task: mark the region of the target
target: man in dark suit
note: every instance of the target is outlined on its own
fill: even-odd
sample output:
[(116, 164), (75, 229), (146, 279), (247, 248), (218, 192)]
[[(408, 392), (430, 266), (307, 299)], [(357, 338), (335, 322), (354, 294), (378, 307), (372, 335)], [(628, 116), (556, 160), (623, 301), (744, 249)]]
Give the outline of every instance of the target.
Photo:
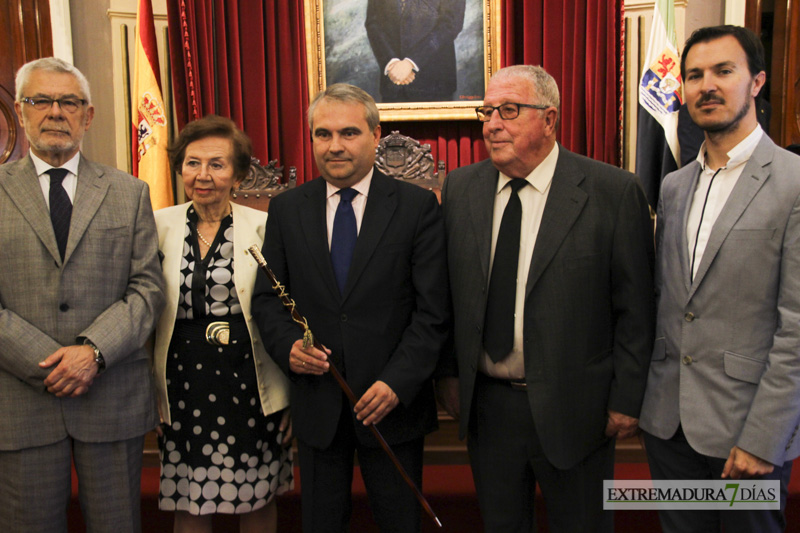
[(635, 175), (572, 153), (555, 142), (560, 100), (555, 80), (540, 67), (516, 66), (502, 69), (490, 80), (483, 105), (477, 109), (490, 159), (452, 172), (445, 182), (442, 195), (454, 316), (454, 336), (458, 367), (436, 385), (443, 404), (454, 417), (460, 418), (460, 433), (466, 438), (486, 532), (531, 532), (536, 481), (541, 486), (553, 532), (612, 531), (612, 516), (602, 511), (602, 480), (613, 478), (614, 439), (634, 434), (646, 379), (653, 332), (653, 241), (647, 202)]
[(368, 38), (380, 70), (380, 89), (382, 102), (420, 102), (453, 100), (457, 85), (455, 40), (463, 28), (466, 0), (368, 0), (365, 24)]
[[(291, 380), (291, 403), (294, 433), (297, 437), (302, 481), (303, 527), (305, 532), (340, 532), (348, 530), (354, 451), (358, 455), (373, 514), (382, 531), (412, 532), (420, 529), (420, 509), (412, 493), (365, 426), (376, 423), (413, 480), (421, 484), (423, 436), (437, 427), (431, 377), (447, 334), (448, 302), (444, 233), (438, 202), (431, 192), (387, 177), (374, 168), (375, 150), (380, 137), (379, 114), (373, 99), (354, 85), (334, 84), (315, 97), (308, 110), (315, 160), (323, 176), (271, 200), (263, 254), (280, 282), (284, 284), (326, 352), (303, 346), (302, 329), (294, 323), (263, 274), (257, 281), (252, 308), (269, 353)], [(359, 399), (353, 410), (328, 370), (335, 364)]]
[(15, 108), (32, 149), (24, 159), (0, 167), (0, 389), (0, 530), (7, 532), (67, 532), (66, 509), (71, 495), (71, 462), (77, 471), (80, 503), (89, 532), (138, 532), (140, 528), (140, 482), (144, 434), (158, 424), (149, 354), (144, 345), (164, 304), (155, 225), (147, 184), (122, 172), (90, 161), (80, 153), (80, 143), (94, 116), (87, 79), (73, 66), (57, 58), (44, 58), (25, 64), (17, 74)]

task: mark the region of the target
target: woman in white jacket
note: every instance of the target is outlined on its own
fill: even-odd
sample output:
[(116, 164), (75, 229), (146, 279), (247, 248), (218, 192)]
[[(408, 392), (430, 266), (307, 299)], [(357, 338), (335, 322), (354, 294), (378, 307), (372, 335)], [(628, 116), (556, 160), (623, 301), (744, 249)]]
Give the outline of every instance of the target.
[(251, 153), (251, 141), (227, 118), (208, 116), (186, 125), (169, 151), (172, 168), (181, 175), (189, 203), (160, 210), (155, 213), (166, 288), (167, 305), (156, 327), (154, 370), (160, 415), (161, 482), (159, 508), (175, 512), (175, 531), (210, 532), (212, 513), (239, 514), (241, 532), (274, 531), (277, 523), (275, 496), (293, 487), (287, 380), (265, 351), (252, 317), (250, 302), (258, 266), (245, 249), (263, 243), (266, 213), (231, 203), (232, 188), (247, 176)]

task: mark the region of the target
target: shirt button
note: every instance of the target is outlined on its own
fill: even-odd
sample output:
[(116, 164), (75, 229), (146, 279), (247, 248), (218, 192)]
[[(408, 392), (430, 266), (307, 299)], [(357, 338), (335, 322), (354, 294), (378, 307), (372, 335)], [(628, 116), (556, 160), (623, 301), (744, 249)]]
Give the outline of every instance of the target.
[(60, 311), (65, 312), (69, 310), (69, 305), (65, 303), (61, 303), (63, 304), (60, 304), (59, 309)]
[(682, 362), (685, 365), (691, 365), (693, 361), (693, 360), (691, 356), (688, 355), (683, 357)]
[(346, 314), (342, 314), (340, 317), (340, 319), (342, 322), (346, 322), (348, 318)]
[(695, 315), (691, 312), (687, 312), (684, 316), (685, 321), (690, 322), (691, 322), (695, 319)]

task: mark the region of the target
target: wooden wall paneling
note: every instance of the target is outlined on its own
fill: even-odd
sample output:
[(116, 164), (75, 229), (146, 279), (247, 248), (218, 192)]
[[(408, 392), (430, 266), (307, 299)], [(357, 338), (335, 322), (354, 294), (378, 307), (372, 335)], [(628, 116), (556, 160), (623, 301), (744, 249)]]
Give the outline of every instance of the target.
[(765, 96), (770, 102), (772, 109), (769, 134), (776, 144), (784, 147), (800, 143), (800, 9), (797, 0), (776, 0), (772, 2), (762, 2), (762, 0), (747, 0), (745, 15), (745, 25), (763, 38), (768, 58), (768, 92)]
[(787, 17), (788, 25), (786, 35), (786, 66), (784, 82), (784, 93), (785, 101), (783, 117), (783, 124), (781, 140), (784, 147), (790, 144), (800, 144), (800, 6), (796, 0), (786, 5), (788, 10)]
[(17, 69), (28, 61), (53, 54), (49, 0), (7, 0), (0, 8), (0, 163), (20, 158), (27, 152), (27, 142), (17, 119), (14, 107), (14, 77)]
[(762, 0), (748, 0), (745, 7), (745, 27), (760, 35), (761, 24)]
[[(783, 139), (784, 124), (786, 117), (787, 91), (786, 91), (788, 67), (787, 62), (789, 52), (787, 48), (789, 40), (787, 33), (789, 27), (787, 16), (788, 10), (788, 0), (775, 2), (773, 16), (771, 50), (772, 55), (770, 64), (768, 65), (769, 93), (768, 97), (772, 108), (772, 112), (770, 124), (770, 136), (778, 145), (785, 146)], [(761, 27), (758, 33), (762, 34), (765, 28)], [(764, 19), (762, 10), (761, 14), (762, 24)]]

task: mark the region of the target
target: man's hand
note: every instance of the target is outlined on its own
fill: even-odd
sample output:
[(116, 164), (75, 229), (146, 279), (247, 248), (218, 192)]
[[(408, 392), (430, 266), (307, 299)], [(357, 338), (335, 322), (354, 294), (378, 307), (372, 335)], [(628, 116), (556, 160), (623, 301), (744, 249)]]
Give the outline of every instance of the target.
[(98, 366), (95, 360), (94, 351), (89, 345), (73, 345), (60, 348), (38, 364), (42, 368), (49, 368), (57, 364), (44, 381), (47, 390), (59, 397), (76, 397), (87, 393), (98, 371)]
[(354, 410), (357, 419), (367, 426), (371, 424), (377, 424), (399, 404), (399, 400), (397, 396), (387, 384), (381, 381), (376, 381), (364, 394), (355, 405)]
[(435, 388), (436, 394), (436, 398), (438, 402), (452, 418), (459, 421), (460, 415), (459, 381), (458, 377), (444, 377), (436, 381)]
[(638, 419), (623, 414), (612, 410), (608, 410), (608, 419), (605, 434), (608, 437), (614, 437), (622, 439), (634, 436), (638, 430)]
[(321, 375), (328, 371), (330, 365), (327, 359), (331, 352), (326, 347), (324, 352), (313, 347), (303, 348), (303, 339), (299, 339), (293, 343), (290, 353), (289, 362), (290, 370), (297, 374), (302, 374)]
[(407, 59), (403, 59), (403, 60), (395, 62), (388, 67), (387, 74), (392, 82), (398, 85), (406, 85), (414, 81), (415, 75), (411, 61)]
[(289, 446), (293, 437), (292, 428), (292, 422), (290, 414), (290, 408), (285, 408), (282, 414), (281, 421), (279, 427), (279, 431), (283, 433), (284, 436), (282, 442), (282, 446)]
[(412, 71), (408, 76), (407, 78), (398, 82), (395, 82), (396, 85), (408, 85), (412, 83), (414, 81), (416, 72)]
[(770, 473), (774, 470), (774, 466), (770, 463), (734, 445), (724, 466), (721, 478), (741, 479), (762, 476)]

